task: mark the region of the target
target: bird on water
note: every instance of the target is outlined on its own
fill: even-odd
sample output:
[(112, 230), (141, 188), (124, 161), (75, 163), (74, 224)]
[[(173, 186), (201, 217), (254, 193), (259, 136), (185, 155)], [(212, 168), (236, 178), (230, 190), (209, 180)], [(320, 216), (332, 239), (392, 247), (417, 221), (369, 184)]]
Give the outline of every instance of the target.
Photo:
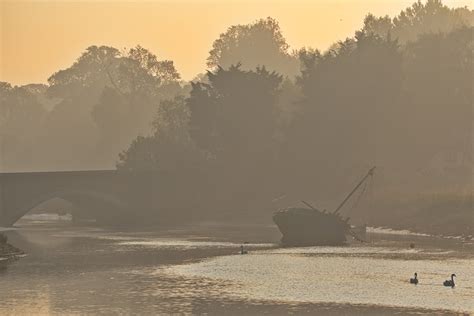
[(454, 281), (454, 277), (456, 277), (456, 275), (454, 274), (451, 275), (451, 280), (445, 280), (443, 284), (445, 286), (454, 287), (455, 285)]
[(415, 271), (414, 276), (414, 278), (410, 278), (410, 283), (413, 284), (418, 284), (417, 274)]

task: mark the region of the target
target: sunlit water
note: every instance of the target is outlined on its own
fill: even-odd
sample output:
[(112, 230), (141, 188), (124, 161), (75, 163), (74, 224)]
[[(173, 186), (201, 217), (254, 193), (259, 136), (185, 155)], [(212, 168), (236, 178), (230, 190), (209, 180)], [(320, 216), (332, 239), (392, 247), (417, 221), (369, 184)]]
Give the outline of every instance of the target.
[[(426, 309), (428, 315), (433, 310), (474, 313), (474, 245), (455, 241), (448, 242), (421, 237), (415, 249), (408, 249), (406, 240), (376, 240), (368, 246), (359, 244), (352, 247), (279, 248), (273, 243), (246, 244), (249, 254), (239, 255), (240, 242), (230, 242), (197, 236), (170, 237), (156, 232), (139, 233), (108, 231), (96, 228), (76, 227), (63, 223), (39, 223), (36, 218), (34, 222), (24, 222), (21, 229), (8, 233), (12, 243), (28, 252), (27, 256), (0, 270), (0, 314), (99, 314), (220, 313), (244, 305), (256, 305), (287, 304), (293, 306), (300, 304), (331, 304), (356, 306), (360, 304), (375, 308), (391, 306), (402, 308)], [(452, 272), (458, 275), (456, 288), (446, 288), (441, 284)], [(409, 284), (408, 279), (417, 271), (421, 282), (416, 286)]]
[[(255, 299), (297, 302), (329, 302), (423, 308), (432, 309), (446, 309), (463, 312), (474, 312), (474, 261), (470, 259), (450, 259), (451, 252), (402, 251), (383, 248), (364, 247), (355, 249), (347, 248), (320, 248), (282, 249), (267, 251), (257, 251), (251, 254), (242, 256), (226, 256), (208, 260), (198, 263), (168, 268), (172, 272), (188, 276), (204, 277), (229, 281), (236, 285), (234, 295)], [(456, 272), (459, 281), (454, 289), (444, 287), (442, 283), (452, 272)], [(418, 271), (420, 282), (417, 286), (408, 284), (410, 273)]]

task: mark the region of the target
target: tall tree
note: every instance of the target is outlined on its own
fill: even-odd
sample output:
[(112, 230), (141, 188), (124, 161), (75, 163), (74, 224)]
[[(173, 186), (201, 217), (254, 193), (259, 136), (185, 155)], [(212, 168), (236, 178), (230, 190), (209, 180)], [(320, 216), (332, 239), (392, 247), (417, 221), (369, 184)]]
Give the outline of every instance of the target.
[(144, 48), (138, 46), (129, 50), (127, 54), (122, 55), (114, 72), (110, 77), (110, 84), (103, 91), (92, 111), (94, 121), (100, 129), (102, 137), (99, 147), (112, 159), (112, 153), (121, 152), (136, 135), (147, 135), (151, 133), (150, 126), (150, 120), (156, 106), (162, 99), (171, 97), (180, 92), (181, 87), (178, 81), (180, 77), (171, 61), (159, 61), (156, 56)]
[(267, 69), (276, 71), (284, 75), (293, 76), (297, 74), (299, 66), (298, 60), (296, 55), (289, 52), (289, 46), (282, 34), (278, 23), (275, 19), (268, 17), (269, 18), (259, 20), (251, 24), (243, 25), (236, 25), (229, 27), (225, 33), (222, 33), (218, 39), (214, 41), (212, 49), (207, 60), (207, 66), (213, 69), (219, 66), (226, 69), (232, 65), (241, 64), (242, 69), (247, 70), (255, 69), (258, 66), (265, 66)]
[(191, 135), (199, 146), (210, 153), (218, 159), (237, 166), (243, 164), (247, 165), (251, 160), (257, 165), (270, 157), (274, 142), (276, 114), (276, 103), (279, 93), (282, 77), (274, 72), (270, 72), (263, 68), (259, 68), (255, 71), (244, 71), (237, 65), (226, 70), (220, 67), (214, 72), (208, 72), (209, 83), (194, 83), (188, 102), (191, 111), (191, 119), (190, 123)]
[(143, 136), (139, 136), (133, 140), (129, 148), (120, 153), (117, 168), (120, 170), (128, 170), (132, 171), (143, 170), (157, 170), (169, 172), (175, 175), (195, 167), (203, 161), (203, 157), (192, 141), (189, 132), (190, 111), (186, 104), (184, 97), (178, 96), (171, 100), (163, 100), (159, 105), (152, 123), (153, 135)]
[(444, 33), (467, 26), (474, 26), (474, 11), (464, 7), (452, 9), (443, 4), (441, 0), (428, 0), (424, 3), (420, 0), (404, 10), (397, 16), (392, 19), (388, 16), (382, 17), (376, 17), (370, 13), (365, 19), (363, 30), (368, 33), (372, 33), (384, 37), (390, 34), (392, 39), (397, 39), (403, 44), (407, 42), (416, 40), (418, 36), (423, 34), (443, 32)]
[(43, 126), (45, 117), (47, 112), (39, 100), (40, 95), (44, 90), (44, 86), (38, 85), (34, 87), (30, 85), (26, 86), (12, 86), (8, 83), (0, 81), (0, 168), (4, 170), (23, 170), (36, 165), (35, 153), (38, 148), (37, 137), (40, 130)]
[[(324, 54), (317, 51), (302, 52), (303, 71), (298, 80), (304, 98), (299, 102), (299, 107), (288, 133), (286, 148), (286, 164), (293, 166), (286, 178), (297, 179), (307, 188), (330, 194), (331, 184), (337, 184), (332, 181), (344, 175), (346, 166), (366, 165), (389, 156), (390, 141), (394, 139), (394, 129), (391, 125), (392, 115), (396, 115), (400, 95), (402, 79), (402, 58), (396, 41), (388, 40), (375, 35), (359, 32), (356, 37), (339, 43), (331, 50)], [(319, 178), (327, 179), (325, 182), (307, 183)]]
[[(407, 143), (412, 145), (411, 150), (418, 159), (417, 164), (422, 165), (429, 165), (431, 160), (438, 154), (454, 157), (459, 156), (463, 161), (458, 166), (464, 165), (464, 170), (458, 169), (459, 175), (463, 175), (465, 181), (470, 181), (469, 166), (472, 162), (473, 128), (473, 98), (474, 74), (473, 63), (474, 41), (472, 36), (474, 28), (470, 27), (456, 30), (447, 34), (430, 34), (420, 37), (418, 41), (410, 44), (405, 51), (405, 79), (404, 89), (407, 96), (407, 103), (410, 108), (410, 119), (406, 121), (411, 132), (418, 136)], [(444, 177), (440, 182), (447, 182), (447, 175)]]
[[(112, 47), (102, 46), (90, 46), (69, 69), (58, 71), (49, 78), (49, 94), (62, 100), (53, 110), (49, 118), (50, 129), (53, 133), (47, 136), (53, 152), (53, 147), (70, 148), (57, 156), (64, 156), (64, 160), (72, 161), (68, 155), (76, 155), (84, 163), (93, 164), (97, 167), (108, 167), (113, 166), (117, 152), (121, 151), (139, 134), (145, 135), (150, 133), (150, 123), (154, 108), (162, 99), (171, 97), (180, 92), (179, 75), (172, 62), (167, 60), (161, 61), (153, 54), (140, 46), (122, 52)], [(74, 124), (61, 133), (56, 130), (65, 128), (63, 122), (74, 120)], [(85, 152), (93, 150), (94, 154), (81, 157)], [(89, 139), (85, 148), (83, 138)], [(65, 133), (69, 133), (69, 137), (64, 137)]]

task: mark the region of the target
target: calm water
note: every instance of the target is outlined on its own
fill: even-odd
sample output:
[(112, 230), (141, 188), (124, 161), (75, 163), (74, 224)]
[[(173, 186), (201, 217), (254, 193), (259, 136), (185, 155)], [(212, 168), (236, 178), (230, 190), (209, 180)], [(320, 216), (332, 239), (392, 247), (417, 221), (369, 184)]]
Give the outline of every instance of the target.
[[(334, 304), (331, 306), (356, 306), (388, 312), (384, 307), (425, 310), (428, 315), (433, 310), (474, 313), (474, 245), (455, 240), (443, 240), (417, 236), (398, 238), (384, 236), (375, 238), (369, 246), (339, 247), (279, 248), (270, 243), (248, 244), (249, 255), (238, 255), (240, 244), (197, 235), (145, 233), (108, 231), (89, 227), (76, 227), (60, 222), (24, 221), (20, 230), (8, 234), (13, 244), (27, 251), (28, 255), (0, 271), (0, 314), (100, 314), (221, 313), (226, 309), (238, 313), (240, 306), (306, 306), (310, 304)], [(442, 282), (453, 272), (457, 274), (457, 285), (454, 289), (442, 287)], [(421, 283), (416, 286), (406, 283), (416, 270)], [(415, 238), (417, 246), (414, 250), (405, 246)], [(248, 308), (245, 312), (259, 312)]]
[[(449, 309), (462, 312), (474, 312), (474, 261), (470, 259), (450, 259), (451, 252), (409, 252), (402, 254), (395, 250), (366, 247), (354, 250), (327, 248), (317, 248), (259, 251), (247, 256), (226, 256), (194, 264), (168, 268), (167, 270), (183, 275), (230, 281), (236, 285), (233, 294), (250, 299), (254, 298), (296, 302), (329, 302), (407, 307), (419, 307), (433, 309)], [(442, 287), (442, 281), (454, 271), (460, 277), (454, 289)], [(420, 279), (418, 286), (410, 286), (407, 282), (410, 271), (417, 271)]]

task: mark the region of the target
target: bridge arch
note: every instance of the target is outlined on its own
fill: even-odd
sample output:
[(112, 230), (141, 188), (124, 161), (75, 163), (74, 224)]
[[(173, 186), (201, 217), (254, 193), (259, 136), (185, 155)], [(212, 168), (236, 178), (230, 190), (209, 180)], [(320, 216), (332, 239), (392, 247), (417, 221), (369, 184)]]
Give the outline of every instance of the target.
[(15, 210), (10, 210), (9, 215), (10, 226), (12, 225), (38, 205), (55, 198), (60, 198), (71, 203), (71, 204), (83, 207), (90, 207), (100, 205), (115, 210), (117, 213), (126, 208), (127, 205), (118, 197), (108, 193), (82, 189), (79, 190), (75, 189), (65, 189), (61, 190), (58, 190), (39, 195), (32, 198), (18, 206), (17, 206)]

